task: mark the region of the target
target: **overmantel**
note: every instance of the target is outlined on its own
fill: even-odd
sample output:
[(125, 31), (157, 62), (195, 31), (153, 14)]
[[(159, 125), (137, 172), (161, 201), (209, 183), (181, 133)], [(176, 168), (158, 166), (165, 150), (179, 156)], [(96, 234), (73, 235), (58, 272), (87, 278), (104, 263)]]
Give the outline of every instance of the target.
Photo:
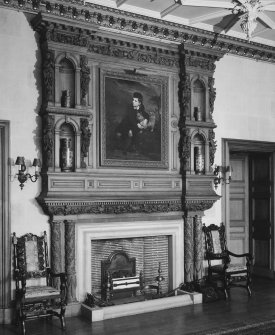
[(100, 172), (99, 169), (97, 173), (93, 172), (59, 173), (49, 172), (43, 176), (44, 185), (42, 193), (37, 199), (46, 213), (51, 216), (56, 215), (102, 214), (145, 213), (168, 212), (181, 211), (182, 207), (181, 202), (181, 178), (176, 174), (172, 175), (154, 171), (140, 173), (128, 172), (124, 170), (123, 174), (113, 171)]

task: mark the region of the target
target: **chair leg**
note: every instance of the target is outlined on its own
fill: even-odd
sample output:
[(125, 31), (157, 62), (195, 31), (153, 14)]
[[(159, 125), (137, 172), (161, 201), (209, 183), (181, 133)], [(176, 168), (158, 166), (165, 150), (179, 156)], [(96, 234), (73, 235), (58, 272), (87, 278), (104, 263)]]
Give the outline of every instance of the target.
[(228, 299), (228, 279), (226, 274), (225, 273), (223, 280), (224, 284), (223, 282), (224, 286), (224, 289), (225, 299)]
[(248, 292), (248, 295), (251, 296), (252, 292), (251, 294), (251, 290), (250, 286), (252, 281), (251, 278), (250, 273), (247, 273), (247, 283), (246, 287)]
[(21, 330), (21, 334), (24, 335), (26, 334), (25, 320), (21, 320), (20, 322)]
[(62, 330), (65, 330), (65, 312), (66, 308), (67, 307), (63, 306), (61, 308), (60, 316), (61, 326)]

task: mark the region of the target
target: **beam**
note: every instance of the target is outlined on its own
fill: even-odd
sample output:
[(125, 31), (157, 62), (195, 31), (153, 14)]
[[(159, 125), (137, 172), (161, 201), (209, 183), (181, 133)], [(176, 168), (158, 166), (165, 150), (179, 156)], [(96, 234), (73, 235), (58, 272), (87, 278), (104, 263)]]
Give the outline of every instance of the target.
[(127, 2), (127, 0), (116, 0), (116, 2), (117, 8), (118, 8), (123, 5), (123, 4)]
[(193, 24), (197, 23), (202, 22), (216, 18), (225, 16), (231, 13), (227, 10), (226, 9), (224, 10), (218, 11), (211, 13), (200, 16), (195, 17), (191, 19), (189, 19), (189, 24)]
[(177, 9), (177, 8), (181, 6), (180, 4), (175, 3), (173, 4), (162, 11), (161, 11), (160, 15), (162, 19), (163, 18), (169, 14)]
[(257, 19), (262, 23), (268, 27), (272, 29), (275, 29), (275, 22), (267, 16), (264, 12), (260, 12), (258, 15)]

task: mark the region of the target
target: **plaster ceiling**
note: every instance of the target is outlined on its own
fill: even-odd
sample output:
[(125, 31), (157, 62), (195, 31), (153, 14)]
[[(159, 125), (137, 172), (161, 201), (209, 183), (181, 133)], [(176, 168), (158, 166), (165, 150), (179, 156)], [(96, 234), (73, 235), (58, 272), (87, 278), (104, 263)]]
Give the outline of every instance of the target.
[(251, 2), (253, 6), (255, 1), (258, 3), (258, 9), (251, 8), (250, 15), (255, 15), (256, 27), (249, 40), (255, 42), (272, 46), (275, 46), (275, 1), (268, 0), (175, 0), (85, 0), (88, 2), (147, 16), (155, 18), (202, 29), (226, 35), (248, 40), (248, 38), (241, 26), (245, 14), (237, 9), (243, 6), (251, 6)]

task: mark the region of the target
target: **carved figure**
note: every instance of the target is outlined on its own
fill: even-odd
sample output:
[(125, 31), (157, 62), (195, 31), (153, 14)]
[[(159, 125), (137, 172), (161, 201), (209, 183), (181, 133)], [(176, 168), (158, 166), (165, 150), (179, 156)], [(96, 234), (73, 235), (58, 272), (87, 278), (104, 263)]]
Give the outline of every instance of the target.
[(214, 164), (215, 154), (217, 146), (215, 139), (215, 134), (214, 130), (210, 129), (209, 132), (209, 157), (210, 165), (212, 166)]
[(80, 68), (81, 68), (80, 72), (81, 78), (80, 76), (81, 95), (81, 105), (82, 105), (86, 106), (87, 104), (86, 97), (88, 93), (89, 84), (90, 80), (90, 70), (88, 66), (88, 58), (85, 56), (80, 56)]
[(91, 133), (89, 128), (89, 124), (88, 120), (83, 118), (84, 119), (81, 119), (81, 160), (81, 166), (82, 168), (86, 168), (87, 166), (84, 160), (85, 157), (87, 157), (90, 144)]
[(215, 79), (213, 77), (209, 77), (208, 79), (209, 93), (209, 100), (210, 114), (212, 118), (212, 114), (214, 110), (214, 104), (216, 96), (216, 88), (215, 90), (214, 85)]

